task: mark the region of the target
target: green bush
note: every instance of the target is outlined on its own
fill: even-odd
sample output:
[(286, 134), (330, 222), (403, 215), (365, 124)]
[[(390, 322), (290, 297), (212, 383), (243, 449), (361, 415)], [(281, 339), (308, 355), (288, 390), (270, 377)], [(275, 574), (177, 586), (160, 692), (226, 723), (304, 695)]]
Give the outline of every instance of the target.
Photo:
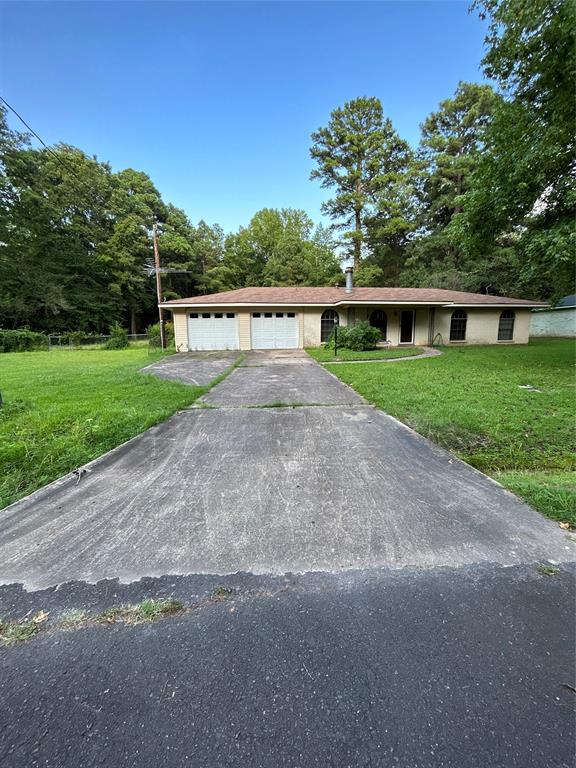
[[(150, 347), (159, 348), (161, 345), (160, 330), (160, 326), (159, 322), (149, 326), (146, 330)], [(166, 346), (171, 348), (174, 344), (174, 327), (173, 322), (165, 322), (164, 324), (166, 340)]]
[(335, 331), (337, 334), (337, 343), (338, 347), (359, 351), (374, 349), (380, 338), (380, 330), (372, 326), (366, 320), (355, 325), (338, 327), (332, 334), (326, 346), (334, 349), (334, 339)]
[(7, 330), (0, 329), (0, 352), (16, 352), (40, 350), (48, 348), (48, 338), (44, 333), (34, 332), (27, 329)]
[(127, 331), (121, 327), (119, 323), (114, 323), (111, 327), (110, 331), (111, 337), (105, 344), (105, 348), (109, 350), (116, 349), (126, 349), (129, 345)]

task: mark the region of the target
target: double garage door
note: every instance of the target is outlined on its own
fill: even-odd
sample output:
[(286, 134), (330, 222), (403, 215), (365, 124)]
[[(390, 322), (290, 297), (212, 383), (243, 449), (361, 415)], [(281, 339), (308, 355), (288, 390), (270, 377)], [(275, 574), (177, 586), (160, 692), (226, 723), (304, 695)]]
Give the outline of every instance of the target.
[[(193, 312), (188, 314), (188, 350), (220, 350), (240, 348), (238, 314), (231, 312)], [(284, 349), (297, 348), (299, 340), (297, 313), (293, 312), (254, 312), (250, 314), (251, 332), (251, 349)]]
[(251, 317), (251, 345), (253, 349), (289, 349), (298, 347), (298, 324), (295, 312), (252, 312)]
[(228, 312), (193, 312), (188, 315), (188, 350), (216, 350), (239, 349), (238, 318), (236, 313)]

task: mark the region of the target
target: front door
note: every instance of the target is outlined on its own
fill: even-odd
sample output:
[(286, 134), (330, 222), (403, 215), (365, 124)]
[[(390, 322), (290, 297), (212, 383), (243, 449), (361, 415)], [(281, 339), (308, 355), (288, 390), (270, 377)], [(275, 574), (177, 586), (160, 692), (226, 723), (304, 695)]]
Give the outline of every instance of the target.
[(402, 310), (400, 313), (400, 335), (399, 344), (413, 344), (414, 326), (414, 310)]

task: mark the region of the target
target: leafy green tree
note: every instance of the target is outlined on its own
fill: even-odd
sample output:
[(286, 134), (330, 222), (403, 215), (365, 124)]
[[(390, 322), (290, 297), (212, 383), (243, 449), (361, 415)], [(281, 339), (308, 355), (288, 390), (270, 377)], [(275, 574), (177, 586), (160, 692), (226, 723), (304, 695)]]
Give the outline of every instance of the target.
[(384, 192), (392, 179), (406, 167), (410, 153), (408, 145), (398, 137), (389, 118), (384, 118), (381, 102), (376, 97), (361, 97), (346, 103), (344, 107), (335, 109), (331, 114), (328, 125), (313, 133), (310, 153), (317, 166), (311, 173), (311, 179), (320, 179), (322, 187), (335, 189), (335, 197), (323, 204), (322, 210), (335, 221), (334, 228), (344, 230), (344, 239), (352, 245), (350, 249), (355, 269), (359, 268), (367, 240), (366, 224), (368, 219), (375, 216), (378, 210), (377, 198)]
[(166, 219), (167, 211), (159, 193), (148, 176), (143, 172), (127, 169), (112, 176), (112, 192), (110, 198), (110, 212), (113, 222), (112, 233), (98, 251), (99, 262), (105, 270), (108, 290), (117, 315), (127, 310), (129, 316), (131, 332), (135, 332), (138, 314), (153, 307), (155, 300), (155, 287), (147, 272), (147, 265), (152, 257), (151, 231), (154, 221)]
[(97, 248), (109, 233), (109, 219), (107, 213), (110, 169), (73, 147), (59, 145), (50, 151), (27, 149), (11, 150), (3, 154), (5, 185), (10, 191), (9, 224), (0, 254), (3, 277), (0, 289), (0, 323), (8, 327), (28, 326), (41, 330), (100, 329), (106, 321), (110, 306), (105, 293), (101, 289), (105, 277), (96, 257)]
[(204, 220), (200, 220), (194, 230), (193, 245), (195, 277), (196, 284), (201, 293), (211, 293), (225, 290), (232, 276), (227, 275), (223, 264), (225, 235), (222, 229), (218, 224), (212, 225), (207, 224)]
[(275, 212), (279, 223), (276, 239), (269, 254), (263, 275), (264, 284), (279, 286), (304, 285), (308, 286), (333, 284), (342, 280), (342, 271), (331, 242), (322, 228), (314, 233), (312, 220), (302, 211), (287, 209)]
[(489, 23), (486, 55), (483, 61), (485, 73), (499, 84), (503, 98), (486, 133), (486, 150), (474, 177), (462, 234), (472, 255), (491, 253), (506, 241), (515, 240), (519, 271), (516, 290), (542, 298), (553, 298), (573, 291), (575, 234), (574, 223), (576, 192), (574, 181), (576, 105), (573, 86), (576, 79), (576, 5), (568, 0), (479, 0), (473, 5)]
[[(165, 299), (179, 298), (184, 296), (188, 296), (195, 292), (197, 267), (194, 248), (195, 238), (195, 229), (184, 211), (168, 203), (165, 208), (165, 216), (158, 228), (158, 242), (162, 268), (175, 271), (168, 271), (162, 274), (163, 295)], [(152, 262), (152, 253), (149, 260)]]
[(223, 257), (206, 272), (203, 281), (213, 290), (226, 290), (251, 286), (274, 285), (323, 285), (332, 284), (342, 279), (339, 261), (334, 252), (334, 245), (328, 232), (322, 227), (314, 228), (313, 223), (304, 211), (291, 209), (263, 209), (255, 214), (247, 227), (241, 227), (239, 231), (225, 238)]
[(410, 247), (411, 254), (402, 277), (407, 284), (440, 287), (461, 290), (480, 290), (483, 286), (483, 278), (470, 263), (461, 240), (460, 220), (469, 192), (471, 178), (480, 161), (485, 133), (500, 99), (489, 85), (460, 82), (453, 97), (441, 102), (439, 109), (427, 117), (423, 124), (418, 159), (420, 174), (415, 186), (419, 209), (417, 217), (418, 233)]

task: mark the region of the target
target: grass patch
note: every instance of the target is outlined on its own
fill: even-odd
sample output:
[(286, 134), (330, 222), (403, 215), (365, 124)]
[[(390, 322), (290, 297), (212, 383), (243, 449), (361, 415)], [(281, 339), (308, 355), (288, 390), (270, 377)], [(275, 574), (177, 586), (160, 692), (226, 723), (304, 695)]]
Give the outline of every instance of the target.
[(5, 405), (0, 410), (0, 508), (12, 502), (101, 455), (107, 451), (191, 404), (210, 387), (191, 386), (139, 373), (142, 367), (159, 359), (163, 355), (143, 347), (112, 351), (98, 350), (55, 350), (48, 352), (10, 353), (0, 355), (0, 388)]
[(83, 609), (71, 609), (64, 613), (55, 621), (48, 622), (50, 614), (43, 610), (19, 620), (0, 620), (0, 646), (12, 646), (33, 638), (41, 631), (51, 634), (58, 631), (73, 631), (100, 625), (139, 625), (170, 617), (184, 615), (230, 599), (234, 596), (235, 590), (220, 585), (211, 593), (195, 603), (187, 605), (173, 597), (157, 599), (148, 598), (136, 604), (125, 604), (112, 606), (95, 615)]
[(94, 617), (93, 621), (106, 624), (112, 624), (118, 622), (122, 622), (126, 624), (134, 624), (148, 621), (152, 621), (161, 617), (171, 615), (182, 612), (186, 606), (180, 601), (173, 598), (165, 599), (147, 599), (135, 605), (125, 605), (113, 606), (107, 609), (100, 614)]
[(539, 574), (545, 576), (552, 576), (558, 574), (561, 570), (557, 567), (552, 565), (546, 564), (539, 564), (536, 569)]
[(72, 630), (77, 629), (85, 625), (89, 619), (88, 613), (84, 610), (70, 610), (61, 616), (59, 623), (60, 628), (67, 630)]
[(234, 593), (233, 590), (222, 586), (218, 586), (213, 592), (212, 596), (215, 601), (222, 601), (228, 599), (233, 596)]
[(403, 347), (385, 348), (361, 351), (357, 351), (339, 347), (337, 356), (334, 356), (334, 349), (323, 347), (306, 348), (306, 352), (317, 361), (322, 363), (329, 362), (368, 360), (393, 359), (415, 356), (423, 353), (423, 349), (416, 347)]
[(576, 475), (571, 472), (507, 472), (495, 474), (496, 479), (511, 491), (522, 498), (535, 508), (543, 512), (546, 516), (561, 522), (568, 522), (572, 528), (576, 528)]
[(7, 646), (11, 646), (29, 640), (38, 634), (41, 630), (41, 626), (48, 618), (48, 613), (44, 611), (39, 611), (30, 618), (27, 617), (21, 620), (5, 621), (0, 619), (0, 644)]
[[(390, 366), (363, 364), (333, 366), (332, 372), (355, 389), (369, 401), (412, 427), (422, 434), (454, 452), (470, 464), (491, 475), (549, 517), (576, 527), (575, 441), (574, 398), (574, 342), (567, 340), (545, 340), (523, 346), (446, 348), (443, 355), (420, 360), (409, 366)], [(520, 388), (527, 384), (534, 385), (540, 392)]]
[(147, 599), (133, 607), (132, 615), (135, 621), (150, 621), (166, 615), (170, 615), (181, 612), (184, 608), (184, 604), (179, 600), (171, 598), (161, 600)]

